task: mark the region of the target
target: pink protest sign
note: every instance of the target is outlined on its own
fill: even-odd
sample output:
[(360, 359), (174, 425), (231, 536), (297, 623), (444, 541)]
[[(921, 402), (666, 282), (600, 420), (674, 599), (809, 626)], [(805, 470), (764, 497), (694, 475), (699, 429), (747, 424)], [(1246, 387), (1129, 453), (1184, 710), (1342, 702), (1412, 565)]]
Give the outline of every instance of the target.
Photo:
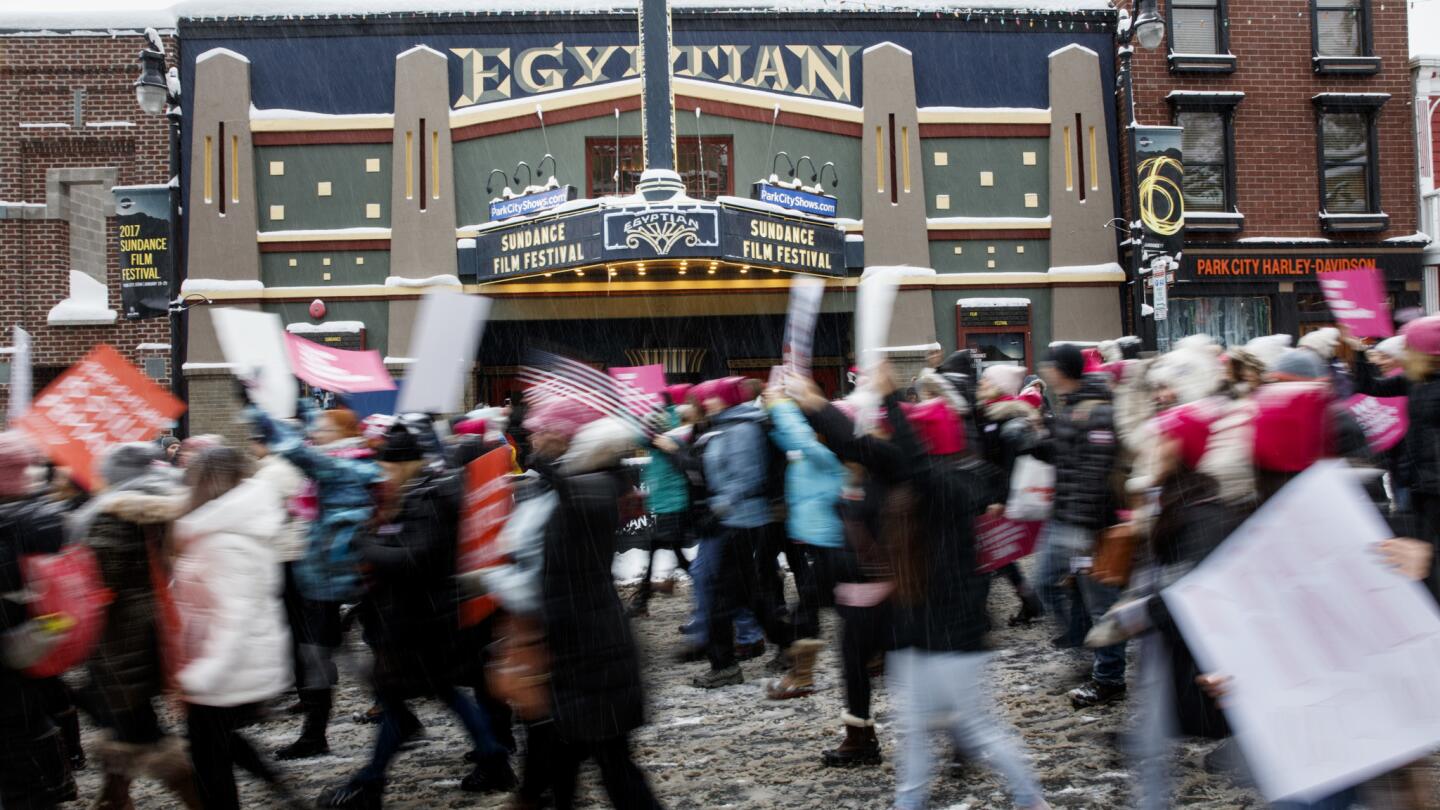
[(286, 349), (295, 375), (307, 383), (323, 390), (341, 393), (356, 393), (395, 390), (396, 386), (386, 370), (378, 351), (354, 351), (337, 349), (321, 345), (286, 332)]
[(1004, 517), (993, 517), (989, 515), (983, 515), (975, 521), (977, 571), (984, 573), (996, 570), (1033, 552), (1043, 523), (1039, 521), (1017, 521)]
[(1345, 402), (1345, 406), (1355, 418), (1364, 432), (1372, 451), (1384, 452), (1394, 447), (1406, 434), (1408, 426), (1407, 397), (1376, 398), (1364, 395), (1355, 395)]
[(1355, 336), (1365, 338), (1385, 338), (1394, 335), (1394, 326), (1379, 269), (1372, 266), (1323, 273), (1319, 275), (1319, 285), (1335, 319), (1348, 327)]
[[(635, 413), (642, 414), (651, 409), (651, 404), (659, 402), (660, 395), (665, 387), (664, 366), (658, 364), (636, 367), (613, 367), (607, 370), (610, 376), (622, 384), (621, 396)], [(648, 395), (641, 400), (640, 395)]]

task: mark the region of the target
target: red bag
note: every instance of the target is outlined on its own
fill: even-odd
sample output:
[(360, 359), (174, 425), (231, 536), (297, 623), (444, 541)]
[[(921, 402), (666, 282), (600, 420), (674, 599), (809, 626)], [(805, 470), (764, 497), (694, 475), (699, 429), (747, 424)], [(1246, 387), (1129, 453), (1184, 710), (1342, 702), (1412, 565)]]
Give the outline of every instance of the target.
[(1281, 382), (1264, 385), (1256, 390), (1255, 399), (1258, 408), (1254, 424), (1255, 430), (1254, 463), (1257, 468), (1278, 472), (1299, 472), (1306, 469), (1323, 456), (1328, 443), (1328, 410), (1331, 394), (1328, 384), (1309, 382)]
[(29, 609), (32, 618), (56, 627), (61, 638), (42, 658), (26, 668), (25, 673), (34, 678), (46, 678), (60, 675), (88, 658), (103, 631), (107, 607), (114, 597), (103, 585), (96, 556), (88, 546), (70, 545), (53, 554), (32, 554), (21, 557), (22, 574), (31, 597)]

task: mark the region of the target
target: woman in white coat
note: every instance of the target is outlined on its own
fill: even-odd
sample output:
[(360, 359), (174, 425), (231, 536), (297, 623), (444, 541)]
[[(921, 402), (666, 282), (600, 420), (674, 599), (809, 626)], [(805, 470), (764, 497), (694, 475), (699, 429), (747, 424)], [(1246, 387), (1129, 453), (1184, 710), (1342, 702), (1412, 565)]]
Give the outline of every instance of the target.
[(249, 477), (250, 465), (243, 453), (228, 447), (207, 448), (189, 463), (186, 476), (191, 492), (191, 511), (174, 524), (179, 552), (174, 568), (174, 597), (180, 620), (178, 682), (186, 705), (191, 757), (202, 804), (208, 810), (239, 810), (233, 767), (237, 764), (274, 786), (275, 774), (237, 730), (254, 721), (256, 705), (285, 691), (291, 685), (290, 640), (282, 604), (283, 577), (274, 548), (274, 536), (281, 531), (286, 517), (279, 497), (265, 481)]

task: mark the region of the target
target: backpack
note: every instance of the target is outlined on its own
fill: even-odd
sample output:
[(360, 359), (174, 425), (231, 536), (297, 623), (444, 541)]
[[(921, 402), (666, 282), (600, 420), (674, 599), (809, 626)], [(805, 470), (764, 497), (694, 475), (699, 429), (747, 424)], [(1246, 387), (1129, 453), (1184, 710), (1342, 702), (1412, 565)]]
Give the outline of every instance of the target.
[(49, 647), (22, 670), (29, 676), (35, 678), (55, 677), (85, 661), (90, 655), (104, 628), (107, 607), (114, 597), (104, 586), (95, 554), (88, 546), (71, 545), (51, 554), (28, 554), (21, 557), (21, 568), (28, 595), (27, 606), (31, 618), (25, 632), (42, 634)]

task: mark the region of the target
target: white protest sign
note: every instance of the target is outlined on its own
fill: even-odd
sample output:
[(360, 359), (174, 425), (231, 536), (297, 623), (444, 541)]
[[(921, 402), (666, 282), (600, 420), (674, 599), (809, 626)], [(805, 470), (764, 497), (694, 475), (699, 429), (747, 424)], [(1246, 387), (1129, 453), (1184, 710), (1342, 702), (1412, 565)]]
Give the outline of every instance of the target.
[(231, 365), (237, 377), (255, 382), (250, 395), (256, 405), (275, 418), (289, 418), (295, 415), (298, 384), (291, 372), (285, 341), (285, 332), (279, 314), (231, 308), (216, 308), (211, 313), (217, 337), (226, 362)]
[(878, 350), (887, 344), (894, 304), (905, 268), (868, 268), (858, 287), (856, 314), (856, 352), (861, 372), (870, 372), (883, 359)]
[(465, 378), (476, 353), (490, 308), (492, 299), (443, 290), (432, 290), (421, 298), (409, 349), (415, 361), (407, 370), (397, 407), (398, 411), (439, 414), (456, 413), (462, 410)]
[(33, 383), (31, 359), (31, 339), (29, 334), (19, 326), (13, 326), (13, 343), (10, 379), (10, 398), (8, 403), (7, 416), (11, 422), (27, 414), (31, 406)]
[(1433, 750), (1440, 737), (1440, 610), (1423, 586), (1386, 567), (1373, 546), (1392, 534), (1343, 463), (1325, 463), (1311, 468), (1277, 494), (1192, 572), (1164, 592), (1165, 601), (1202, 669), (1234, 678), (1223, 708), (1266, 799), (1313, 801), (1414, 760)]
[(782, 354), (788, 366), (803, 376), (810, 377), (815, 327), (825, 287), (824, 280), (808, 276), (795, 276), (791, 282), (791, 294)]

